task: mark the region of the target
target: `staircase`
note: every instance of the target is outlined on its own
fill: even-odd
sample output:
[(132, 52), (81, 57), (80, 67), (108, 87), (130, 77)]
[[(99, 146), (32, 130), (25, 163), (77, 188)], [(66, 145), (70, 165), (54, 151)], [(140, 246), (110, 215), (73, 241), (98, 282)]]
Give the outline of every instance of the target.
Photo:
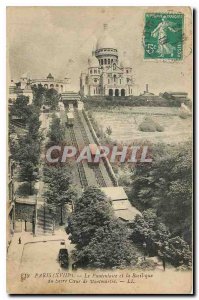
[(11, 124), (12, 124), (17, 127), (22, 128), (24, 129), (25, 127), (25, 125), (23, 121), (19, 119), (11, 119)]
[(53, 221), (52, 216), (48, 208), (44, 205), (40, 205), (37, 209), (37, 213), (36, 228), (36, 235), (52, 235), (53, 233)]

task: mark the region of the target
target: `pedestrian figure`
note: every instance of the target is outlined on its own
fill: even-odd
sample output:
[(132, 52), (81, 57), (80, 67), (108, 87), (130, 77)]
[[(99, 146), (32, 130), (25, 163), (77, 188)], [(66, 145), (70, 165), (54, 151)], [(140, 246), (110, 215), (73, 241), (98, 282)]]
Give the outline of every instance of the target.
[(21, 244), (21, 237), (19, 237), (19, 244)]
[(77, 270), (77, 268), (76, 263), (73, 263), (72, 266), (72, 270)]

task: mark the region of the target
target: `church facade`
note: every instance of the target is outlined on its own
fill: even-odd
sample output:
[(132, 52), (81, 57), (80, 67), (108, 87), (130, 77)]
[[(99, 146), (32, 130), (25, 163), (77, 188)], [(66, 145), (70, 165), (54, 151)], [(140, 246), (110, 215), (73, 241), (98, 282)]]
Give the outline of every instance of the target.
[(134, 81), (132, 72), (132, 68), (129, 61), (126, 56), (125, 51), (123, 57), (120, 61), (118, 54), (118, 50), (113, 39), (109, 34), (107, 24), (104, 24), (104, 30), (102, 34), (97, 41), (96, 45), (96, 49), (92, 51), (92, 56), (88, 60), (88, 71), (85, 73), (81, 73), (80, 80), (80, 94), (83, 96), (128, 96), (133, 95)]

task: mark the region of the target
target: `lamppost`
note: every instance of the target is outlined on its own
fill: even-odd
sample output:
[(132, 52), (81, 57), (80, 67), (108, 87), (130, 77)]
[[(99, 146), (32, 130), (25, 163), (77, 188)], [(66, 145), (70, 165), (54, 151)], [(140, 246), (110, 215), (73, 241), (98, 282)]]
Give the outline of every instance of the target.
[(19, 218), (21, 225), (21, 231), (22, 233), (22, 228), (23, 230), (22, 225), (22, 212), (20, 208), (19, 213)]
[(146, 260), (147, 252), (147, 248), (146, 250), (147, 245), (146, 242), (143, 242), (144, 254), (144, 260)]
[(35, 230), (36, 216), (36, 212), (34, 209), (32, 217), (32, 226), (33, 236), (35, 236)]

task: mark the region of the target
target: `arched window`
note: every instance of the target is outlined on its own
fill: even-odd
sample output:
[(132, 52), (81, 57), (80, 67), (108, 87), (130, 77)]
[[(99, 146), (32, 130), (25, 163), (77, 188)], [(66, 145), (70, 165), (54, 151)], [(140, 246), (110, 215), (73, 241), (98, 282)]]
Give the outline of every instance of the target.
[(104, 64), (107, 64), (107, 59), (104, 59)]
[(109, 89), (109, 96), (113, 96), (113, 90), (111, 89)]
[(125, 89), (121, 89), (121, 96), (125, 96)]
[(116, 89), (115, 92), (115, 96), (118, 97), (119, 95), (119, 89)]
[(94, 70), (94, 74), (97, 74), (97, 70), (95, 68)]
[(110, 64), (110, 59), (108, 59), (108, 64)]
[(101, 59), (101, 65), (103, 65), (103, 59)]
[(114, 77), (114, 82), (116, 82), (116, 75), (114, 73), (113, 79)]

